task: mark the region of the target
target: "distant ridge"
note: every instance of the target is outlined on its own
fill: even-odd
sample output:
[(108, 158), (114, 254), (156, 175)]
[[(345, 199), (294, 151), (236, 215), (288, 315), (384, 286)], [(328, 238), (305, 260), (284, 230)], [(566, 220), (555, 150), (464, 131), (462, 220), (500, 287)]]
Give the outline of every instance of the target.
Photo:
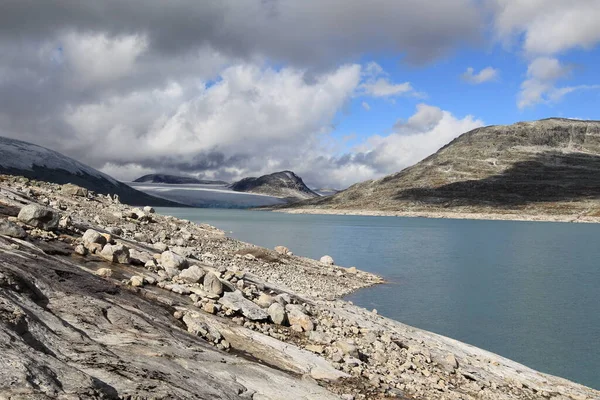
[(283, 171), (263, 176), (257, 178), (253, 177), (245, 178), (231, 185), (230, 188), (235, 191), (261, 194), (293, 200), (309, 199), (319, 197), (319, 195), (307, 187), (301, 178), (291, 171)]
[(575, 120), (560, 118), (552, 118), (531, 122), (522, 122), (511, 125), (482, 127), (463, 134), (430, 156), (415, 165), (381, 179), (360, 183), (332, 196), (303, 201), (291, 207), (317, 209), (398, 212), (445, 212), (452, 211), (472, 213), (516, 213), (588, 216), (600, 216), (600, 122)]
[(149, 174), (138, 178), (132, 181), (138, 183), (155, 183), (178, 184), (206, 184), (227, 185), (228, 182), (216, 180), (204, 180), (191, 177), (173, 175), (165, 174)]
[(24, 176), (28, 178), (60, 184), (72, 183), (101, 194), (117, 194), (123, 203), (134, 205), (169, 206), (181, 206), (178, 203), (152, 196), (136, 190), (95, 169), (55, 151), (33, 144), (19, 140), (0, 137), (0, 173), (4, 174)]

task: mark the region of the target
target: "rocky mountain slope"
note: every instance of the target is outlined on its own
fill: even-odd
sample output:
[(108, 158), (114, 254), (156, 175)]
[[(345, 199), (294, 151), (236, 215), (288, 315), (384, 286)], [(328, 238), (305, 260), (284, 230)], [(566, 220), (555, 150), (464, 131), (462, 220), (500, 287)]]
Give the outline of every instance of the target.
[(271, 174), (262, 176), (257, 178), (253, 177), (245, 178), (231, 185), (231, 189), (235, 191), (255, 193), (294, 200), (315, 198), (320, 196), (307, 187), (299, 176), (290, 171), (282, 171)]
[(453, 213), (545, 216), (565, 216), (572, 219), (600, 218), (600, 122), (562, 119), (547, 119), (533, 122), (523, 122), (507, 126), (488, 126), (465, 133), (429, 157), (409, 168), (384, 178), (357, 184), (333, 196), (311, 200), (292, 206), (316, 210), (338, 210), (377, 211), (388, 213), (442, 216)]
[(133, 182), (139, 183), (154, 183), (177, 184), (207, 184), (226, 185), (229, 183), (224, 181), (204, 180), (191, 177), (165, 174), (150, 174), (137, 178)]
[(177, 206), (177, 203), (152, 196), (136, 190), (121, 182), (86, 165), (52, 150), (29, 143), (0, 136), (0, 173), (24, 176), (33, 179), (37, 179), (61, 184), (72, 183), (101, 194), (107, 194), (118, 195), (122, 202), (133, 205), (148, 204), (156, 206)]
[(590, 400), (600, 398), (598, 391), (542, 373), (473, 346), (398, 323), (338, 299), (353, 290), (381, 282), (375, 275), (334, 265), (330, 257), (323, 257), (321, 262), (296, 256), (280, 245), (272, 251), (228, 238), (219, 229), (153, 213), (153, 208), (131, 209), (106, 196), (92, 195), (18, 177), (0, 176), (0, 375), (0, 399), (324, 399), (473, 399), (514, 400), (519, 399)]

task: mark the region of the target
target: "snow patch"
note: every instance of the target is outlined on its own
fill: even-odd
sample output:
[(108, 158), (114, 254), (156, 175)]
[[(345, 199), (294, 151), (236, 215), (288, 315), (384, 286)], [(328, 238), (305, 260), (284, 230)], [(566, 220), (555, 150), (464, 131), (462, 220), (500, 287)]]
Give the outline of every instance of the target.
[(113, 178), (62, 154), (52, 150), (36, 145), (18, 140), (0, 137), (0, 166), (7, 168), (11, 168), (23, 170), (33, 170), (34, 166), (47, 168), (64, 170), (70, 173), (78, 175), (86, 174), (98, 178), (107, 180), (116, 185), (119, 183)]

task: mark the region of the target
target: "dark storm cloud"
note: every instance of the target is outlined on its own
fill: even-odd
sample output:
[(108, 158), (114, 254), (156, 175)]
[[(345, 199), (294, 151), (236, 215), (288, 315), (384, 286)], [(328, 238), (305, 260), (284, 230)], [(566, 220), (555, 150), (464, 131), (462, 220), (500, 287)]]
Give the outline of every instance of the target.
[(265, 1), (243, 0), (204, 1), (192, 0), (166, 1), (158, 0), (114, 0), (92, 1), (68, 0), (5, 0), (0, 7), (0, 36), (14, 38), (45, 39), (57, 33), (72, 30), (80, 32), (105, 32), (110, 35), (133, 34), (145, 34), (150, 38), (152, 50), (167, 55), (185, 52), (206, 44), (228, 55), (243, 57), (256, 54), (309, 67), (314, 63), (336, 63), (342, 58), (357, 57), (366, 51), (393, 51), (399, 54), (405, 53), (412, 61), (426, 61), (438, 56), (459, 43), (476, 40), (481, 29), (476, 0), (404, 0), (380, 0), (368, 2), (360, 0), (311, 0), (297, 1), (275, 0)]

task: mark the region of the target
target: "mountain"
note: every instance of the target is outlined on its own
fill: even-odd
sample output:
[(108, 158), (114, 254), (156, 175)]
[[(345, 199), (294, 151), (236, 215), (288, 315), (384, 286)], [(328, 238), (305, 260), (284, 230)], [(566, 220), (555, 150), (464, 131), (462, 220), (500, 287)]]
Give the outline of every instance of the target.
[(305, 201), (292, 206), (308, 208), (381, 211), (388, 212), (418, 212), (445, 211), (495, 213), (526, 213), (534, 215), (559, 215), (600, 216), (600, 121), (584, 121), (552, 118), (533, 122), (522, 122), (506, 126), (491, 126), (475, 129), (460, 136), (434, 154), (413, 166), (383, 178), (357, 184), (333, 196)]
[(113, 178), (75, 160), (52, 150), (19, 140), (0, 137), (0, 174), (18, 175), (33, 179), (61, 184), (72, 183), (101, 194), (117, 194), (123, 203), (134, 205), (169, 206), (180, 206), (180, 204), (167, 200), (159, 198), (140, 192)]
[(133, 182), (140, 183), (154, 183), (177, 184), (207, 184), (226, 185), (229, 183), (224, 181), (204, 180), (199, 179), (191, 177), (171, 175), (167, 174), (148, 174), (134, 180)]
[(261, 194), (293, 200), (308, 199), (319, 197), (319, 195), (307, 187), (299, 176), (290, 171), (283, 171), (263, 176), (257, 178), (253, 177), (245, 178), (231, 185), (230, 188), (235, 191)]

